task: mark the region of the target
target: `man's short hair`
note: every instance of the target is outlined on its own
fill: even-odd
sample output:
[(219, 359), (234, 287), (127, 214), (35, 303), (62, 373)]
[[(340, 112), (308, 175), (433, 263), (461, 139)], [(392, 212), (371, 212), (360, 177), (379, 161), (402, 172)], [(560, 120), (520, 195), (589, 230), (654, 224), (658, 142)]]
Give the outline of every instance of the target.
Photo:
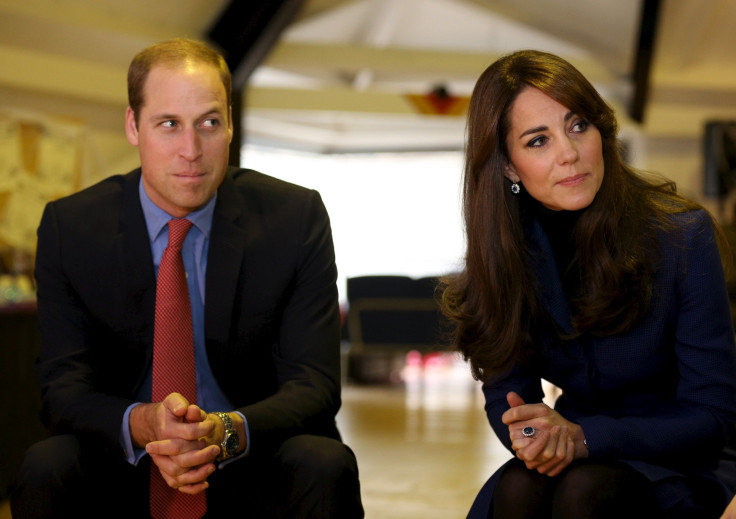
[(137, 125), (140, 109), (145, 105), (144, 92), (145, 82), (152, 68), (159, 65), (167, 66), (174, 68), (186, 63), (202, 63), (214, 66), (218, 71), (227, 96), (227, 107), (231, 106), (231, 98), (232, 80), (231, 73), (223, 56), (200, 41), (182, 38), (177, 38), (157, 43), (142, 50), (134, 57), (129, 67), (127, 76), (129, 105), (134, 113)]

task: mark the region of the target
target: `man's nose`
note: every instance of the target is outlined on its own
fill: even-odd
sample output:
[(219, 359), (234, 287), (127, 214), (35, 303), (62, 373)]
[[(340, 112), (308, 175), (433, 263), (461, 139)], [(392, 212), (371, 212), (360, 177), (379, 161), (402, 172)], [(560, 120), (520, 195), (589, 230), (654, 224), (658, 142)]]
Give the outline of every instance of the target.
[(182, 133), (180, 146), (180, 153), (182, 157), (191, 162), (197, 159), (201, 154), (201, 144), (200, 137), (194, 128), (187, 128)]

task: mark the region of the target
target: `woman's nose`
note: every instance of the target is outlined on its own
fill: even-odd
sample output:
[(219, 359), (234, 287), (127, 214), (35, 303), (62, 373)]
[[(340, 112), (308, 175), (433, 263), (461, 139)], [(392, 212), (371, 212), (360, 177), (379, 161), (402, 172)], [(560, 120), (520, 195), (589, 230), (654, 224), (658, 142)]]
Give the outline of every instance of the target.
[(562, 165), (576, 162), (578, 160), (579, 156), (577, 145), (573, 140), (569, 138), (565, 138), (560, 141), (560, 148), (558, 151), (558, 162)]

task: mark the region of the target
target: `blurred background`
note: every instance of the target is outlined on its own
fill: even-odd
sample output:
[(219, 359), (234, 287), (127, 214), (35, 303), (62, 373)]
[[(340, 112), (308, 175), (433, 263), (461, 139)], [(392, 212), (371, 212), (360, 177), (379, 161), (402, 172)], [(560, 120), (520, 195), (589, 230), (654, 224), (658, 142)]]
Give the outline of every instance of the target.
[(37, 423), (37, 398), (32, 363), (37, 351), (32, 273), (36, 229), (44, 203), (138, 166), (137, 150), (129, 145), (123, 132), (127, 66), (138, 50), (165, 38), (188, 37), (207, 41), (225, 53), (234, 76), (235, 139), (230, 162), (320, 190), (331, 217), (338, 263), (340, 300), (344, 311), (345, 405), (338, 418), (346, 438), (359, 455), (368, 517), (463, 517), (480, 485), (506, 457), (485, 421), (476, 386), (463, 363), (445, 351), (433, 325), (442, 326), (432, 299), (433, 279), (461, 268), (464, 241), (459, 202), (466, 106), (476, 79), (491, 62), (514, 49), (535, 48), (559, 54), (577, 66), (616, 110), (628, 159), (636, 167), (661, 173), (675, 181), (682, 192), (704, 204), (725, 224), (731, 223), (736, 145), (736, 2), (727, 0), (285, 0), (0, 0), (0, 376), (1, 413), (24, 426), (0, 442), (9, 453), (0, 453), (0, 499), (4, 498), (10, 473), (28, 441), (43, 434)]

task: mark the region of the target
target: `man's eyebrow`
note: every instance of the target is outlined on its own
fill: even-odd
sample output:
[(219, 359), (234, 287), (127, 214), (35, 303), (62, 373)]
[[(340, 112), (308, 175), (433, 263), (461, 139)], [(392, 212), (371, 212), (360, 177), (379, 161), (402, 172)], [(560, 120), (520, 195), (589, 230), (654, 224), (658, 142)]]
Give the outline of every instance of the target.
[(202, 114), (200, 117), (204, 117), (212, 115), (225, 115), (218, 109), (214, 108)]
[(179, 118), (176, 115), (172, 114), (163, 113), (161, 114), (155, 114), (150, 118), (157, 120), (164, 120), (175, 119)]
[[(150, 119), (159, 120), (175, 120), (180, 118), (180, 116), (172, 113), (162, 113), (158, 114), (153, 114)], [(210, 116), (214, 114), (215, 115), (222, 115), (220, 111), (216, 108), (214, 108), (205, 112), (204, 112), (197, 117), (198, 119), (204, 117)]]

